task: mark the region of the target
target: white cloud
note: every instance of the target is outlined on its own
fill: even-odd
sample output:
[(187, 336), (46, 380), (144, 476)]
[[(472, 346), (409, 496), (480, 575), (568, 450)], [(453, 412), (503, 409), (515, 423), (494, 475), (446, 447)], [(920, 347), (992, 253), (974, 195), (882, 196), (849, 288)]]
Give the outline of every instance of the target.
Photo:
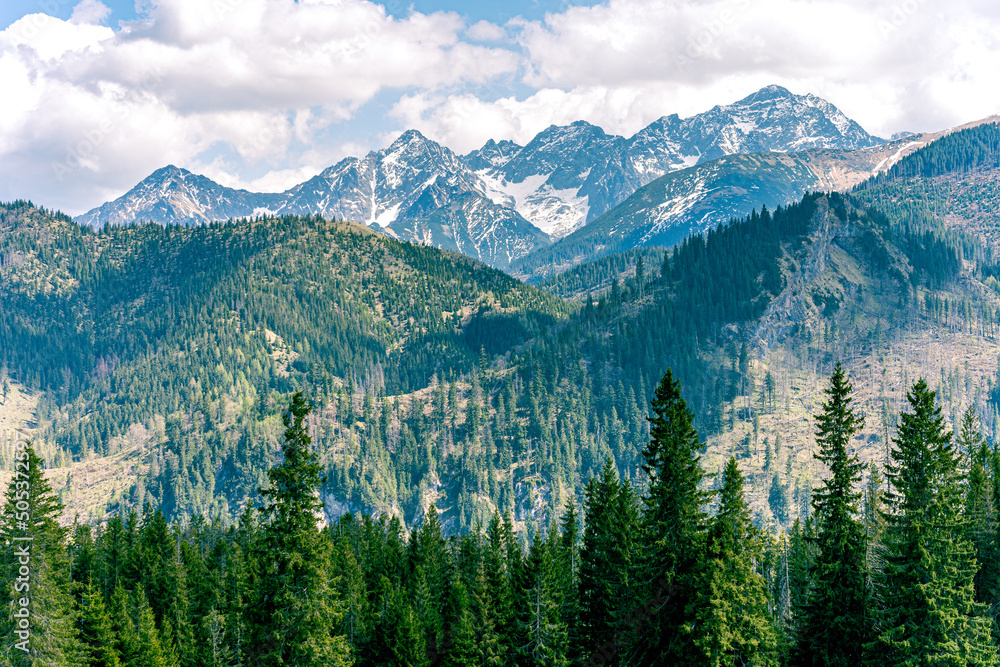
[(253, 192), (282, 192), (317, 175), (323, 169), (313, 166), (307, 166), (269, 171), (262, 176), (245, 181), (239, 174), (239, 165), (230, 164), (221, 158), (217, 158), (210, 163), (206, 164), (196, 163), (192, 164), (191, 169), (227, 187), (247, 190)]
[(86, 24), (100, 24), (110, 15), (111, 9), (98, 0), (83, 0), (74, 7), (70, 20), (71, 23)]
[(484, 20), (481, 20), (468, 28), (465, 34), (469, 39), (477, 41), (499, 41), (503, 40), (507, 37), (506, 32), (502, 27)]
[[(936, 129), (1000, 111), (1000, 89), (994, 85), (1000, 51), (1000, 4), (983, 0), (910, 0), (892, 4), (858, 0), (707, 0), (685, 3), (662, 0), (611, 0), (598, 6), (571, 8), (536, 22), (519, 22), (519, 38), (530, 63), (525, 81), (533, 87), (552, 87), (577, 92), (604, 88), (621, 91), (640, 86), (651, 91), (654, 97), (672, 89), (680, 97), (661, 113), (690, 107), (688, 103), (735, 82), (751, 84), (781, 83), (798, 92), (811, 92), (828, 98), (872, 131), (886, 134), (901, 128)], [(715, 103), (736, 99), (722, 96)]]
[(261, 162), (273, 165), (269, 188), (297, 169), (316, 169), (287, 152), (291, 146), (310, 145), (319, 129), (346, 121), (382, 90), (415, 88), (430, 91), (486, 82), (518, 67), (517, 55), (508, 49), (463, 43), (464, 21), (454, 13), (412, 14), (404, 19), (389, 17), (381, 6), (362, 0), (296, 3), (283, 0), (155, 0), (147, 6), (148, 17), (117, 30), (95, 24), (107, 17), (106, 7), (95, 0), (82, 0), (69, 22), (40, 14), (26, 16), (0, 33), (0, 76), (15, 98), (0, 109), (0, 200), (27, 196), (75, 214), (99, 204), (108, 191), (119, 194), (156, 168), (170, 162), (183, 166), (200, 164), (198, 157), (213, 147), (228, 146), (249, 166)]

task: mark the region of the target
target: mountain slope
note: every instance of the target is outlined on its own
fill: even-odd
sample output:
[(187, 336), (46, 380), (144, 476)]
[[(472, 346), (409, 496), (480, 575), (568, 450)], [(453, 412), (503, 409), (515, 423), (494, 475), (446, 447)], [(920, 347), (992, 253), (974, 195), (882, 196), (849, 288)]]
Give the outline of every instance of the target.
[(360, 158), (348, 158), (283, 193), (257, 194), (223, 187), (203, 177), (173, 168), (160, 169), (124, 196), (76, 218), (80, 223), (95, 226), (147, 220), (188, 224), (265, 214), (318, 215), (373, 225), (401, 239), (425, 242), (429, 238), (440, 238), (441, 247), (458, 247), (447, 236), (428, 234), (427, 221), (440, 209), (439, 218), (451, 216), (451, 201), (472, 191), (518, 213), (501, 215), (492, 207), (479, 206), (486, 218), (462, 224), (469, 229), (490, 230), (491, 238), (463, 245), (475, 258), (505, 266), (505, 252), (476, 254), (479, 247), (529, 252), (547, 244), (541, 235), (524, 232), (524, 220), (556, 239), (563, 237), (616, 206), (643, 185), (664, 174), (727, 154), (824, 148), (855, 148), (879, 143), (830, 104), (812, 96), (798, 96), (773, 85), (735, 103), (682, 120), (675, 116), (663, 117), (626, 140), (583, 121), (546, 128), (523, 147), (508, 141), (488, 141), (482, 148), (461, 157), (410, 129), (389, 146)]
[[(852, 444), (864, 461), (883, 463), (908, 386), (920, 375), (931, 380), (952, 423), (971, 405), (990, 434), (1000, 433), (997, 359), (1000, 354), (1000, 268), (984, 242), (946, 219), (921, 184), (945, 188), (958, 204), (975, 176), (995, 169), (1000, 150), (993, 127), (933, 144), (854, 195), (814, 193), (773, 212), (760, 212), (688, 238), (669, 253), (648, 249), (630, 277), (577, 306), (558, 301), (458, 254), (396, 242), (361, 226), (294, 217), (185, 228), (150, 225), (93, 232), (20, 202), (0, 209), (0, 364), (35, 400), (36, 437), (62, 466), (53, 475), (72, 509), (99, 519), (105, 508), (156, 504), (172, 515), (237, 515), (277, 456), (281, 409), (299, 388), (317, 405), (310, 432), (329, 478), (322, 490), (329, 517), (358, 508), (396, 515), (412, 526), (434, 502), (449, 530), (465, 530), (508, 510), (520, 529), (540, 530), (570, 501), (580, 501), (584, 482), (610, 457), (625, 476), (634, 477), (648, 436), (647, 400), (666, 367), (680, 379), (706, 445), (703, 462), (712, 471), (730, 454), (739, 457), (758, 524), (766, 526), (804, 516), (820, 470), (811, 456), (817, 401), (834, 362), (843, 361), (857, 390), (856, 405), (867, 415), (867, 428)], [(100, 469), (114, 469), (120, 478), (104, 497), (87, 488), (86, 476)], [(954, 210), (981, 225), (1000, 225), (993, 204)], [(773, 486), (788, 502), (771, 506), (769, 490)], [(584, 270), (570, 292), (587, 292)]]
[(74, 218), (79, 224), (95, 227), (105, 224), (124, 225), (139, 221), (149, 221), (165, 224), (197, 224), (265, 213), (281, 201), (281, 195), (257, 193), (225, 187), (203, 176), (169, 165), (154, 172), (121, 197)]
[(782, 152), (828, 149), (854, 150), (876, 146), (883, 141), (870, 135), (831, 104), (812, 95), (798, 96), (779, 86), (769, 86), (733, 104), (721, 106), (683, 120), (675, 115), (660, 118), (628, 139), (604, 133), (601, 129), (581, 121), (564, 127), (552, 126), (538, 135), (521, 150), (498, 166), (479, 167), (479, 174), (495, 189), (514, 199), (514, 205), (524, 217), (554, 237), (561, 238), (608, 211), (641, 186), (669, 172), (710, 161), (726, 155), (773, 151)]
[(392, 236), (439, 248), (457, 251), (480, 260), (501, 270), (508, 270), (513, 261), (550, 244), (549, 236), (529, 223), (514, 210), (497, 204), (475, 191), (470, 191), (458, 195), (442, 206), (424, 217), (412, 220), (400, 220), (386, 231)]
[[(108, 505), (154, 500), (170, 512), (232, 515), (260, 481), (261, 468), (278, 452), (277, 398), (302, 383), (323, 394), (404, 395), (473, 368), (483, 348), (500, 355), (569, 310), (558, 301), (462, 255), (401, 243), (355, 224), (291, 217), (184, 228), (144, 225), (95, 233), (21, 203), (0, 208), (0, 292), (0, 334), (7, 343), (0, 352), (0, 363), (17, 382), (32, 389), (51, 391), (60, 411), (39, 413), (40, 438), (60, 447), (65, 459), (133, 457), (142, 484), (130, 481), (120, 495), (81, 509), (99, 516)], [(372, 423), (361, 402), (340, 412), (345, 429)], [(396, 480), (369, 479), (368, 502), (375, 503)]]
[(898, 150), (902, 142), (892, 142), (881, 146), (852, 151), (820, 150), (797, 153), (765, 153), (729, 156), (667, 174), (642, 187), (613, 209), (549, 247), (515, 261), (512, 271), (523, 279), (536, 280), (608, 254), (640, 247), (674, 245), (693, 233), (702, 233), (731, 219), (740, 218), (761, 207), (773, 208), (799, 200), (803, 193), (813, 190), (844, 190), (867, 179), (875, 168)]

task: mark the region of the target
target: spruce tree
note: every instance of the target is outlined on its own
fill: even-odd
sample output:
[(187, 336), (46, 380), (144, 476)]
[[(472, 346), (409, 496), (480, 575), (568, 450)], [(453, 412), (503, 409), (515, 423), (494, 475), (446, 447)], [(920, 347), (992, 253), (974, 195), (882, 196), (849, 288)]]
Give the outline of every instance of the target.
[(112, 634), (115, 639), (114, 651), (120, 657), (122, 665), (126, 666), (133, 663), (139, 659), (140, 651), (140, 644), (136, 629), (130, 596), (119, 581), (116, 586), (110, 600), (109, 611)]
[(829, 476), (814, 493), (812, 500), (816, 531), (816, 553), (810, 571), (811, 587), (802, 615), (798, 622), (798, 639), (795, 661), (798, 665), (851, 666), (861, 664), (863, 645), (869, 640), (868, 631), (871, 621), (866, 583), (865, 532), (860, 517), (860, 484), (864, 467), (849, 449), (852, 438), (864, 425), (852, 408), (851, 387), (842, 366), (837, 363), (820, 414), (816, 415), (818, 452), (814, 457), (830, 468)]
[(729, 458), (724, 470), (718, 512), (711, 522), (705, 558), (698, 565), (699, 599), (692, 624), (695, 644), (701, 655), (689, 664), (700, 664), (712, 667), (751, 665), (760, 667), (778, 665), (777, 637), (770, 612), (767, 581), (754, 569), (763, 559), (763, 537), (753, 525), (744, 494), (744, 480), (735, 458)]
[(526, 590), (527, 605), (523, 612), (523, 621), (527, 643), (521, 647), (522, 656), (529, 660), (529, 664), (541, 667), (569, 667), (569, 630), (561, 615), (563, 591), (559, 590), (560, 577), (557, 571), (558, 565), (555, 552), (557, 541), (557, 531), (551, 530), (547, 539), (536, 539), (531, 543), (528, 564), (531, 585)]
[(408, 600), (406, 591), (392, 585), (388, 579), (383, 576), (379, 588), (379, 612), (374, 622), (373, 638), (369, 647), (370, 663), (377, 665), (397, 665), (401, 667), (425, 667), (430, 665), (427, 655), (424, 631), (421, 623)]
[(787, 495), (784, 486), (782, 485), (777, 470), (773, 475), (768, 494), (768, 503), (775, 521), (779, 524), (785, 524), (788, 519), (788, 504)]
[(476, 657), (475, 664), (485, 667), (499, 667), (505, 664), (501, 654), (500, 636), (497, 631), (497, 622), (494, 602), (491, 597), (487, 582), (485, 567), (486, 563), (485, 558), (481, 558), (477, 564), (471, 595), (474, 609)]
[(317, 493), (323, 481), (317, 456), (312, 450), (305, 420), (311, 409), (301, 392), (296, 392), (283, 416), (284, 425), (283, 462), (268, 472), (270, 487), (260, 490), (267, 502), (263, 512), (268, 520), (261, 528), (255, 555), (257, 565), (255, 598), (249, 609), (251, 638), (246, 649), (250, 665), (294, 665), (298, 667), (341, 665), (349, 665), (348, 646), (343, 636), (335, 634), (342, 614), (337, 593), (332, 581), (330, 543), (317, 528), (318, 516), (324, 506)]
[(486, 595), (492, 608), (500, 656), (505, 663), (510, 660), (516, 651), (517, 620), (513, 587), (513, 571), (519, 566), (519, 561), (511, 556), (519, 555), (520, 551), (508, 516), (502, 519), (495, 514), (487, 529), (484, 559), (484, 575), (486, 586)]
[(991, 640), (990, 620), (986, 615), (986, 606), (975, 601), (974, 578), (976, 570), (975, 554), (962, 517), (962, 475), (959, 456), (935, 399), (935, 395), (921, 378), (906, 395), (912, 412), (902, 413), (887, 472), (889, 480), (885, 534), (886, 558), (880, 588), (882, 606), (878, 614), (881, 632), (870, 646), (872, 660), (887, 665), (996, 665), (996, 649)]
[(88, 582), (81, 591), (77, 621), (80, 638), (84, 645), (84, 664), (88, 667), (118, 667), (122, 663), (115, 647), (116, 643), (110, 615), (101, 592)]
[(589, 480), (585, 492), (585, 527), (579, 559), (578, 591), (579, 601), (579, 633), (582, 659), (597, 660), (605, 664), (618, 664), (623, 658), (631, 629), (628, 622), (632, 610), (627, 607), (630, 597), (634, 595), (636, 586), (633, 569), (636, 564), (635, 534), (638, 529), (635, 494), (619, 481), (613, 463), (608, 459), (602, 468), (600, 477)]
[[(978, 430), (976, 415), (970, 407), (964, 414), (957, 443), (969, 464), (968, 484), (965, 505), (965, 513), (969, 528), (968, 535), (976, 551), (977, 569), (975, 580), (976, 600), (991, 606), (1000, 600), (1000, 550), (997, 543), (997, 530), (996, 511), (993, 485), (989, 477), (993, 467), (992, 460), (995, 454)], [(998, 630), (994, 622), (994, 634)]]
[(698, 453), (702, 446), (693, 424), (694, 416), (681, 395), (680, 386), (668, 369), (654, 392), (649, 442), (643, 452), (643, 469), (647, 477), (647, 492), (643, 498), (645, 509), (643, 516), (643, 566), (647, 600), (646, 607), (652, 615), (643, 626), (638, 646), (645, 662), (652, 664), (681, 664), (696, 659), (697, 652), (693, 645), (688, 622), (690, 606), (697, 598), (695, 568), (703, 556), (708, 518), (704, 508), (710, 494), (698, 488), (704, 477)]
[(142, 589), (138, 589), (132, 594), (135, 623), (136, 625), (137, 655), (126, 663), (126, 667), (179, 667), (179, 663), (170, 641), (165, 641), (156, 625), (153, 611)]
[(0, 582), (0, 610), (0, 635), (3, 653), (12, 665), (38, 664), (55, 667), (76, 665), (84, 658), (84, 648), (78, 638), (66, 540), (69, 529), (58, 524), (63, 507), (42, 472), (43, 463), (30, 443), (16, 451), (14, 474), (8, 487), (0, 525)]
[(445, 633), (439, 646), (440, 654), (431, 660), (432, 664), (442, 664), (446, 667), (470, 667), (476, 664), (477, 649), (476, 644), (476, 621), (468, 591), (456, 567), (452, 572), (452, 580), (448, 588), (444, 611)]

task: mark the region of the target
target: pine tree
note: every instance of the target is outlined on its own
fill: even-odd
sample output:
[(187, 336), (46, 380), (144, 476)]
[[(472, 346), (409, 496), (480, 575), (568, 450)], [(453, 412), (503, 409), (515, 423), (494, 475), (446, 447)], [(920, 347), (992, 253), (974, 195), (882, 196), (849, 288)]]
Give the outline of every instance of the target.
[(747, 665), (761, 666), (777, 666), (777, 638), (770, 611), (767, 581), (754, 569), (763, 557), (763, 537), (753, 525), (744, 495), (744, 480), (735, 458), (730, 458), (724, 470), (718, 512), (711, 522), (706, 556), (698, 565), (699, 592), (702, 598), (696, 606), (696, 615), (693, 621), (694, 643), (702, 655), (696, 663), (713, 667)]
[(136, 628), (135, 634), (138, 649), (135, 657), (125, 663), (125, 667), (178, 667), (178, 661), (172, 649), (170, 641), (164, 641), (156, 625), (153, 611), (142, 590), (138, 589), (132, 594)]
[(813, 519), (809, 517), (804, 521), (795, 518), (788, 533), (787, 562), (787, 607), (793, 628), (805, 614), (811, 592), (812, 582), (811, 573), (816, 554), (815, 535)]
[[(993, 485), (989, 477), (993, 467), (992, 460), (995, 454), (978, 430), (975, 414), (971, 408), (964, 413), (960, 433), (956, 443), (969, 462), (969, 474), (965, 505), (965, 513), (969, 528), (968, 536), (976, 550), (977, 568), (975, 579), (976, 600), (991, 606), (1000, 600), (1000, 550), (997, 543), (998, 531)], [(995, 635), (997, 629), (994, 623)]]
[(769, 488), (768, 499), (769, 506), (776, 522), (780, 524), (785, 524), (788, 520), (788, 501), (785, 489), (781, 482), (777, 471), (775, 471)]
[(851, 666), (860, 664), (863, 645), (869, 640), (868, 631), (871, 622), (866, 582), (865, 533), (859, 517), (860, 483), (864, 466), (847, 450), (853, 437), (863, 426), (863, 420), (856, 415), (851, 405), (851, 386), (839, 362), (835, 368), (821, 413), (816, 416), (819, 451), (814, 457), (830, 467), (830, 475), (815, 492), (812, 499), (816, 524), (816, 554), (810, 570), (811, 586), (809, 597), (798, 624), (798, 643), (794, 661), (799, 665)]
[(81, 593), (77, 621), (80, 638), (84, 646), (84, 664), (90, 667), (118, 667), (122, 663), (115, 647), (116, 641), (112, 625), (112, 620), (104, 601), (103, 594), (88, 582)]
[(254, 603), (249, 607), (251, 639), (247, 648), (247, 658), (251, 665), (294, 665), (301, 667), (349, 664), (348, 646), (343, 636), (335, 634), (341, 615), (338, 597), (330, 576), (330, 544), (317, 529), (317, 516), (324, 504), (316, 496), (323, 479), (316, 454), (312, 451), (305, 421), (311, 409), (300, 391), (293, 396), (283, 420), (285, 426), (283, 450), (284, 461), (268, 472), (270, 487), (260, 491), (268, 502), (264, 511), (269, 520), (262, 526), (255, 556), (258, 569)]
[(111, 621), (111, 629), (115, 640), (114, 651), (120, 657), (122, 666), (126, 666), (139, 659), (140, 645), (136, 629), (130, 596), (119, 581), (114, 590), (110, 601), (109, 610)]
[(518, 625), (518, 612), (522, 606), (523, 592), (516, 589), (516, 582), (522, 569), (522, 550), (513, 531), (510, 515), (505, 515), (502, 519), (495, 514), (488, 527), (484, 563), (485, 575), (488, 594), (494, 610), (501, 655), (505, 663), (512, 661), (520, 646), (520, 629)]
[(635, 531), (635, 519), (630, 526), (621, 510), (629, 499), (621, 499), (622, 487), (612, 462), (608, 458), (602, 468), (600, 477), (589, 480), (585, 492), (585, 527), (580, 555), (579, 578), (579, 632), (583, 658), (597, 660), (607, 664), (619, 664), (627, 638), (627, 628), (622, 626), (629, 610), (618, 608), (623, 586), (627, 586), (627, 572), (631, 564), (628, 545), (632, 537), (625, 533)]
[(68, 530), (57, 523), (63, 508), (42, 471), (43, 463), (30, 443), (15, 454), (14, 476), (8, 486), (0, 527), (0, 542), (3, 548), (0, 557), (0, 575), (3, 583), (0, 594), (0, 633), (4, 653), (12, 665), (42, 664), (54, 667), (78, 664), (83, 658), (84, 648), (78, 639), (66, 541)]
[(579, 569), (580, 563), (579, 526), (577, 512), (573, 500), (569, 499), (566, 504), (566, 509), (560, 521), (560, 537), (558, 547), (556, 551), (558, 583), (557, 585), (562, 595), (562, 607), (560, 615), (567, 627), (569, 635), (568, 639), (570, 648), (568, 657), (573, 664), (580, 660), (579, 614), (580, 610), (579, 597)]
[(688, 607), (697, 597), (694, 575), (696, 566), (703, 556), (708, 516), (703, 509), (709, 494), (698, 489), (704, 476), (698, 453), (702, 446), (693, 424), (694, 416), (681, 396), (680, 386), (669, 369), (655, 389), (652, 410), (650, 440), (643, 452), (643, 468), (648, 480), (643, 519), (643, 554), (646, 591), (651, 617), (643, 627), (640, 649), (649, 663), (676, 664), (692, 660), (697, 653), (692, 643), (687, 622), (691, 611)]
[(380, 604), (379, 613), (375, 620), (372, 643), (369, 648), (370, 664), (381, 665), (395, 665), (401, 667), (424, 667), (429, 665), (422, 626), (407, 598), (405, 590), (394, 587), (384, 576), (380, 583), (378, 600)]
[(562, 603), (557, 559), (555, 553), (558, 535), (553, 528), (546, 539), (535, 539), (531, 545), (528, 563), (531, 585), (526, 590), (527, 605), (524, 611), (523, 621), (528, 642), (521, 649), (524, 657), (530, 659), (530, 664), (540, 667), (569, 667), (569, 629), (561, 615)]
[(887, 472), (889, 480), (885, 537), (887, 553), (881, 586), (882, 606), (878, 613), (881, 631), (870, 647), (874, 660), (887, 665), (933, 664), (938, 665), (996, 665), (997, 658), (985, 605), (976, 603), (973, 580), (976, 570), (975, 555), (961, 516), (962, 480), (958, 456), (934, 395), (921, 378), (906, 395), (912, 412), (902, 414)]
[(471, 599), (467, 589), (458, 572), (454, 568), (445, 607), (445, 637), (440, 646), (442, 654), (441, 660), (432, 660), (433, 664), (441, 663), (447, 667), (471, 667), (476, 664), (477, 649), (476, 645), (475, 622)]
[(497, 630), (497, 621), (494, 601), (492, 600), (487, 582), (486, 571), (486, 562), (484, 557), (477, 565), (476, 577), (472, 591), (472, 598), (476, 613), (476, 664), (482, 667), (500, 667), (505, 664), (502, 655), (500, 636)]
[(426, 645), (429, 656), (444, 655), (446, 640), (444, 607), (447, 600), (451, 575), (447, 549), (436, 507), (430, 504), (421, 527), (411, 535), (408, 561), (411, 572), (409, 576), (415, 611), (424, 628)]

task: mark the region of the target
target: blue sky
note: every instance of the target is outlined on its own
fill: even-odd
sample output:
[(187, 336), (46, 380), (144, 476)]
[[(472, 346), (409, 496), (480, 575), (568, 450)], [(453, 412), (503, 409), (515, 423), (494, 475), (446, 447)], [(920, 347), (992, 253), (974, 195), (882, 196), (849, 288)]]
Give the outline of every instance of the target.
[[(438, 1), (432, 0), (422, 0), (415, 2), (394, 2), (384, 3), (389, 14), (405, 18), (411, 11), (426, 13), (438, 11), (451, 11), (466, 17), (473, 21), (485, 20), (497, 23), (503, 23), (515, 17), (522, 17), (532, 19), (542, 18), (546, 12), (561, 12), (571, 5), (587, 5), (596, 3), (578, 2), (567, 2), (563, 0), (512, 0), (505, 2), (472, 2), (457, 0)], [(27, 14), (40, 12), (63, 19), (69, 19), (77, 2), (73, 0), (7, 0), (0, 4), (0, 25), (5, 27)], [(137, 17), (136, 4), (133, 0), (106, 0), (102, 3), (110, 9), (109, 24), (114, 25), (121, 20), (133, 20)]]
[(992, 0), (901, 0), (897, 3), (862, 0), (649, 0), (469, 2), (450, 0), (378, 3), (362, 0), (141, 0), (138, 4), (116, 0), (7, 0), (0, 7), (0, 83), (6, 94), (0, 110), (0, 200), (23, 198), (76, 215), (118, 196), (154, 170), (171, 162), (226, 184), (256, 190), (283, 190), (346, 157), (383, 147), (404, 130), (412, 128), (462, 154), (493, 138), (525, 143), (547, 126), (585, 119), (615, 134), (630, 135), (666, 113), (687, 116), (736, 100), (772, 82), (826, 98), (874, 134), (941, 129), (1000, 112), (1000, 4)]

